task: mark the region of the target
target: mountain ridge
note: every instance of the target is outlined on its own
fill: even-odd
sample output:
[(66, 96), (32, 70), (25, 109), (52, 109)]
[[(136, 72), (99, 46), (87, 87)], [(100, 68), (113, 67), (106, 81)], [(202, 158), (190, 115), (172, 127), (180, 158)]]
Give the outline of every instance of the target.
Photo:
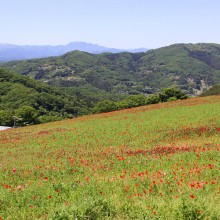
[(70, 42), (69, 44), (63, 45), (54, 45), (56, 46), (48, 45), (27, 45), (5, 44), (1, 44), (0, 42), (0, 62), (4, 62), (16, 60), (30, 59), (37, 58), (44, 58), (52, 56), (59, 56), (65, 54), (65, 53), (77, 50), (94, 54), (98, 54), (106, 52), (117, 53), (125, 51), (133, 53), (134, 52), (144, 52), (148, 50), (146, 48), (128, 49), (122, 49), (112, 48), (101, 46), (97, 44), (82, 42), (78, 41), (76, 42)]
[(176, 86), (191, 95), (198, 95), (215, 84), (220, 83), (220, 44), (176, 44), (140, 53), (128, 53), (130, 52), (93, 54), (79, 51), (69, 52), (61, 56), (29, 60), (15, 61), (1, 64), (0, 66), (7, 68), (19, 73), (44, 82), (54, 86), (65, 87), (70, 87), (91, 86), (107, 92), (112, 92), (120, 94), (126, 94), (130, 95), (137, 94), (151, 94), (159, 91), (167, 87)]

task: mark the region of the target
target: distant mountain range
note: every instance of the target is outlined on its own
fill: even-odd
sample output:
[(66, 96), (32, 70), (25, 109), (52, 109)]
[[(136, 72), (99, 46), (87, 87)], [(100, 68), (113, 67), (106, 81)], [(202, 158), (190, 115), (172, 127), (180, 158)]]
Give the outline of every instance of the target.
[(112, 53), (92, 54), (79, 51), (69, 52), (62, 56), (20, 61), (14, 61), (2, 63), (0, 67), (4, 67), (21, 74), (57, 87), (67, 87), (76, 89), (80, 92), (82, 88), (90, 88), (88, 94), (95, 94), (90, 91), (95, 91), (114, 94), (150, 94), (171, 86), (177, 86), (184, 91), (192, 95), (198, 95), (212, 86), (220, 83), (220, 44), (177, 44), (170, 46), (148, 51), (144, 53), (130, 53), (126, 52), (118, 53)]
[(146, 52), (147, 50), (146, 48), (130, 49), (122, 49), (110, 48), (102, 46), (95, 44), (83, 42), (73, 42), (66, 45), (59, 45), (55, 46), (47, 45), (22, 45), (4, 44), (0, 44), (0, 62), (3, 62), (15, 60), (19, 60), (37, 58), (43, 58), (53, 56), (57, 56), (65, 54), (65, 53), (77, 50), (94, 54), (98, 54), (106, 52), (114, 53), (125, 52), (129, 52), (133, 53), (140, 52)]

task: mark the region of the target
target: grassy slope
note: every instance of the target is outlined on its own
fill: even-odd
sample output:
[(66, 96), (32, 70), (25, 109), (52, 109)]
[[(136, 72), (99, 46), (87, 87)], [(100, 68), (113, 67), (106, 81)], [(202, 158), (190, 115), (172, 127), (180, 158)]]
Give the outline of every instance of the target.
[(203, 218), (220, 219), (219, 174), (220, 124), (220, 96), (214, 96), (140, 107), (122, 111), (82, 117), (75, 119), (5, 131), (0, 133), (0, 167), (2, 175), (0, 177), (0, 216), (4, 219), (75, 219), (106, 219), (190, 219)]

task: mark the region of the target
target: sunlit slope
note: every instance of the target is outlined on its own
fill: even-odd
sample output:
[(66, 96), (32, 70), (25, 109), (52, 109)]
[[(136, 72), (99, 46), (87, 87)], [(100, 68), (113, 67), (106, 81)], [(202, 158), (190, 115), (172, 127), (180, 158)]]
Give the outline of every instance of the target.
[(141, 107), (121, 111), (89, 116), (52, 123), (4, 131), (0, 133), (0, 167), (1, 171), (0, 180), (0, 216), (4, 219), (31, 219), (35, 218), (48, 219), (139, 219), (157, 219), (192, 219), (201, 218), (220, 219), (219, 172), (220, 125), (220, 95), (211, 97), (197, 98)]
[(96, 89), (100, 90), (107, 95), (112, 92), (116, 95), (121, 94), (149, 94), (157, 92), (165, 88), (175, 85), (189, 94), (201, 94), (202, 91), (207, 89), (212, 85), (220, 83), (220, 44), (205, 44), (176, 44), (148, 51), (145, 53), (130, 53), (126, 52), (120, 53), (115, 53), (91, 54), (79, 51), (73, 51), (62, 56), (9, 62), (0, 64), (0, 66), (4, 67), (37, 80), (59, 87), (69, 87), (73, 89), (79, 89), (79, 93), (83, 89), (87, 89), (92, 91)]

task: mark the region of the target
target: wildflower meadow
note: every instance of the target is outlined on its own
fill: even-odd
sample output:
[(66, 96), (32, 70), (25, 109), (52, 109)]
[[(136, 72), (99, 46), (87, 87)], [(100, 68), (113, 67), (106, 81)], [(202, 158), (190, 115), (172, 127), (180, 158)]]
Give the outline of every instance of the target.
[(0, 220), (43, 219), (152, 219), (211, 219), (215, 220), (220, 219), (220, 154), (220, 96), (195, 98), (158, 104), (101, 114), (87, 116), (50, 123), (0, 131)]

